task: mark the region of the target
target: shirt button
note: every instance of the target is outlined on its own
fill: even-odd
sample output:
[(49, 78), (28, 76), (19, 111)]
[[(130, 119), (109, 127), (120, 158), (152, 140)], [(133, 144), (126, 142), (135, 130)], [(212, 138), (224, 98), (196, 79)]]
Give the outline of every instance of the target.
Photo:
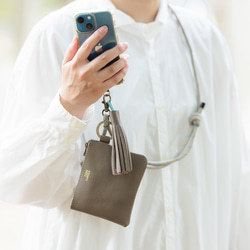
[(163, 111), (164, 110), (164, 106), (161, 105), (157, 107), (158, 110)]
[(150, 59), (153, 60), (155, 60), (155, 55), (152, 49), (149, 54), (150, 55)]
[(173, 209), (171, 207), (167, 207), (167, 213), (169, 214), (173, 212)]
[(72, 137), (68, 134), (64, 134), (66, 135), (64, 137), (67, 142), (69, 142), (71, 138)]
[(147, 27), (144, 31), (145, 36), (146, 35), (149, 35), (150, 33), (150, 29), (148, 28)]
[(75, 123), (73, 123), (72, 126), (72, 128), (78, 128), (77, 124)]

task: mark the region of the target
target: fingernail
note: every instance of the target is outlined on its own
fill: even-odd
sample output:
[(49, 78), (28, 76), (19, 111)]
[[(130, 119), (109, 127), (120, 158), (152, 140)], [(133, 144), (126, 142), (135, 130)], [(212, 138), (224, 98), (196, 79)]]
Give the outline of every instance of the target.
[(108, 26), (101, 26), (103, 27), (99, 28), (99, 32), (103, 34), (106, 33), (108, 28), (106, 27)]
[(130, 58), (128, 54), (124, 54), (123, 56), (122, 54), (122, 58), (128, 63), (129, 59)]
[(78, 43), (78, 39), (77, 35), (75, 35), (72, 42), (73, 44)]
[(123, 69), (125, 74), (128, 72), (129, 68), (129, 64), (127, 64)]
[(119, 44), (120, 48), (124, 50), (128, 48), (128, 43), (126, 42), (121, 43)]
[(75, 35), (70, 45), (71, 49), (72, 48), (77, 45), (79, 47), (78, 37)]

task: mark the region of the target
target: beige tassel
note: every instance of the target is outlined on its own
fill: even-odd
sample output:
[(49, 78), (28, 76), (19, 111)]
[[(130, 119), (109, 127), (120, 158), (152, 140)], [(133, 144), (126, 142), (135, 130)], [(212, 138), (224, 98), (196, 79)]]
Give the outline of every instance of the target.
[(113, 175), (119, 175), (126, 174), (132, 171), (132, 162), (131, 157), (125, 132), (121, 124), (119, 113), (119, 111), (111, 111), (110, 113), (112, 128), (112, 137), (113, 141), (112, 146), (112, 152), (111, 163), (112, 171)]

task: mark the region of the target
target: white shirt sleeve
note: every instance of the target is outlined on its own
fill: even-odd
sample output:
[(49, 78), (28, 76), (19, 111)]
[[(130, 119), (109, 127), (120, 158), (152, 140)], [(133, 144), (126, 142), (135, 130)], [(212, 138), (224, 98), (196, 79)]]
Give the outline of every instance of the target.
[[(230, 182), (230, 203), (230, 236), (229, 240), (230, 244), (230, 249), (246, 249), (244, 246), (249, 243), (249, 235), (246, 234), (249, 228), (249, 224), (250, 220), (249, 213), (244, 212), (250, 207), (250, 200), (246, 200), (250, 193), (250, 182), (245, 181), (249, 178), (250, 168), (247, 153), (242, 123), (241, 110), (239, 96), (237, 77), (235, 72), (230, 50), (227, 42), (218, 33), (216, 39), (221, 39), (221, 45), (217, 47), (214, 54), (216, 55), (214, 62), (216, 84), (215, 85), (215, 93), (217, 121), (217, 144), (221, 146), (222, 150), (225, 145), (229, 148), (230, 155), (221, 155), (220, 164), (219, 166), (227, 166), (222, 172), (225, 176), (228, 169), (231, 171)], [(220, 199), (224, 200), (226, 193), (220, 193)], [(224, 180), (220, 177), (220, 184), (221, 186)], [(222, 152), (218, 146), (217, 153)], [(224, 217), (221, 215), (220, 219)]]
[[(73, 34), (64, 34), (66, 38), (60, 36), (64, 32), (58, 32), (58, 29), (63, 29), (66, 25), (63, 19), (56, 23), (48, 17), (36, 26), (31, 33), (21, 51), (16, 63), (6, 99), (4, 114), (1, 120), (0, 169), (0, 198), (10, 203), (29, 204), (48, 208), (63, 205), (72, 198), (73, 192), (80, 170), (80, 159), (82, 154), (81, 141), (81, 135), (91, 119), (94, 112), (93, 106), (89, 107), (82, 121), (71, 115), (60, 105), (58, 91), (61, 86), (61, 61), (74, 33), (74, 29), (66, 29)], [(62, 24), (58, 28), (57, 23)]]
[[(48, 110), (41, 118), (29, 123), (17, 130), (10, 136), (6, 136), (6, 140), (3, 140), (0, 151), (0, 197), (7, 202), (25, 204), (30, 204), (48, 208), (49, 207), (58, 206), (71, 199), (76, 182), (75, 170), (80, 169), (79, 155), (81, 152), (77, 141), (90, 120), (82, 121), (71, 115), (64, 109), (60, 103), (58, 94), (50, 106)], [(92, 105), (89, 109), (89, 118), (92, 118), (93, 108)]]

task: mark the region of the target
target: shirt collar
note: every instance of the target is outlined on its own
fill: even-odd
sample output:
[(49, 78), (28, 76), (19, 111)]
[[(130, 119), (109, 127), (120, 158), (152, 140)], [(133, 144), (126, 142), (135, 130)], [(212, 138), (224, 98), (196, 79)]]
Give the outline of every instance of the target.
[[(99, 8), (110, 10), (114, 15), (116, 23), (117, 28), (118, 27), (131, 24), (136, 23), (133, 18), (116, 8), (114, 4), (109, 0), (95, 0), (97, 3)], [(155, 20), (155, 21), (151, 23), (159, 23), (166, 24), (168, 15), (167, 0), (161, 0), (161, 2), (159, 10)]]
[(157, 15), (155, 21), (158, 22), (165, 24), (167, 23), (167, 20), (169, 13), (167, 6), (168, 6), (168, 1), (166, 0), (161, 0), (161, 2), (159, 10)]

